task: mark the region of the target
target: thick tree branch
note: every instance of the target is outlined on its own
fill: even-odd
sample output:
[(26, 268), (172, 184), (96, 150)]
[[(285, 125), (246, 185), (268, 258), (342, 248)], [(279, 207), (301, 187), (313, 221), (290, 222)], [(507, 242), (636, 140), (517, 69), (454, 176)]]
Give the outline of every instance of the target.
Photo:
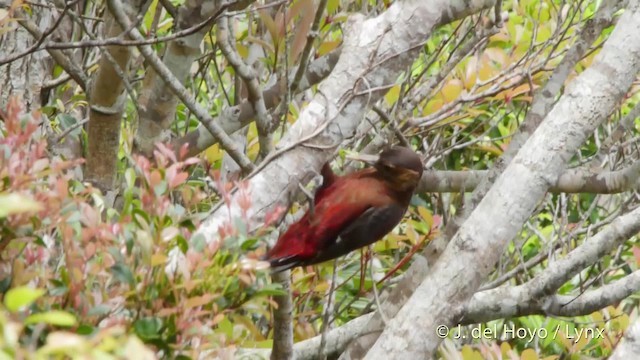
[[(85, 179), (104, 191), (111, 191), (116, 175), (117, 152), (119, 148), (120, 130), (125, 101), (126, 74), (128, 70), (131, 54), (131, 49), (126, 47), (108, 46), (103, 53), (93, 83), (89, 98), (91, 102), (89, 121), (87, 128), (88, 144), (85, 174)], [(128, 17), (135, 17), (140, 11), (144, 11), (149, 2), (141, 0), (129, 3), (125, 10), (121, 2), (115, 10), (112, 5), (105, 14), (105, 35), (110, 36), (115, 36), (122, 33), (123, 29), (129, 29), (131, 22)], [(116, 19), (116, 11), (125, 20), (127, 25), (121, 25)]]
[(272, 280), (277, 283), (281, 283), (285, 295), (274, 296), (274, 300), (278, 306), (274, 311), (273, 321), (274, 319), (273, 349), (271, 353), (270, 358), (274, 360), (283, 360), (297, 358), (294, 357), (293, 340), (293, 307), (291, 289), (290, 270), (272, 274)]
[[(636, 271), (622, 279), (593, 290), (577, 295), (551, 295), (536, 299), (525, 297), (524, 292), (517, 287), (502, 288), (500, 292), (486, 291), (476, 293), (470, 303), (461, 322), (463, 324), (471, 324), (512, 317), (531, 315), (540, 315), (564, 317), (570, 317), (587, 315), (620, 301), (635, 293), (640, 291), (640, 271)], [(349, 343), (360, 336), (367, 323), (375, 314), (369, 313), (357, 318), (340, 327), (330, 330), (327, 334), (326, 348), (330, 350), (327, 356), (335, 356), (343, 351)], [(297, 360), (311, 360), (316, 358), (319, 350), (321, 335), (293, 344), (293, 354)], [(251, 354), (258, 354), (263, 357), (269, 356), (270, 350), (254, 351), (242, 349), (238, 355)], [(382, 327), (378, 329), (370, 329), (373, 333), (382, 331)]]
[(615, 304), (640, 290), (640, 271), (636, 271), (622, 279), (611, 283), (594, 290), (575, 295), (562, 295), (556, 294), (538, 297), (527, 289), (526, 285), (515, 287), (508, 287), (476, 293), (470, 302), (461, 321), (464, 324), (481, 323), (497, 319), (534, 315), (557, 316), (570, 317), (590, 314), (610, 305)]
[[(591, 169), (583, 167), (567, 170), (560, 175), (548, 190), (555, 193), (583, 193), (614, 194), (640, 188), (640, 161), (636, 161), (630, 166), (622, 170), (593, 173)], [(474, 190), (489, 171), (481, 170), (457, 171), (428, 170), (424, 173), (418, 188), (418, 192), (469, 192)]]

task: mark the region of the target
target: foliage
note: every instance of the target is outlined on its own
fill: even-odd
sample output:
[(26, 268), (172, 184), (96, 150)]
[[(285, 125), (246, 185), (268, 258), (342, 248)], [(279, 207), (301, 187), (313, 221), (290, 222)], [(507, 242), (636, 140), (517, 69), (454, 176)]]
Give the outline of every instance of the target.
[[(1, 281), (5, 307), (1, 313), (9, 354), (27, 353), (29, 349), (41, 347), (41, 354), (58, 353), (79, 356), (83, 352), (102, 352), (125, 357), (141, 347), (140, 339), (161, 354), (178, 353), (189, 354), (190, 344), (198, 342), (203, 349), (242, 343), (260, 333), (251, 317), (269, 315), (269, 296), (280, 293), (277, 287), (267, 284), (264, 271), (259, 271), (255, 261), (238, 262), (238, 254), (254, 250), (259, 243), (237, 227), (227, 226), (225, 244), (196, 242), (190, 245), (186, 241), (201, 218), (196, 207), (210, 197), (202, 186), (188, 182), (188, 168), (198, 163), (197, 159), (179, 160), (171, 149), (159, 146), (152, 162), (143, 157), (132, 159), (125, 173), (126, 186), (122, 192), (122, 210), (109, 209), (104, 217), (100, 215), (105, 198), (90, 186), (72, 179), (70, 173), (80, 162), (48, 157), (46, 140), (37, 134), (39, 114), (22, 114), (20, 102), (14, 97), (7, 109), (0, 145), (0, 195), (4, 201), (0, 205), (0, 230), (5, 261)], [(188, 267), (173, 273), (165, 271), (171, 249), (177, 245), (185, 251)], [(246, 225), (249, 219), (238, 219)]]

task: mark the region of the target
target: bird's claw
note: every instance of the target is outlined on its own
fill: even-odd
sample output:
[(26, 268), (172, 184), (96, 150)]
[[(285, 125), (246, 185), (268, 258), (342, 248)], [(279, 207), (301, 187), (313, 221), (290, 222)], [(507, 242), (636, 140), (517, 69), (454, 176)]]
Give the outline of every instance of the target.
[(315, 206), (314, 195), (306, 188), (300, 183), (297, 184), (299, 188), (307, 198), (309, 205), (309, 213), (313, 216), (315, 208)]

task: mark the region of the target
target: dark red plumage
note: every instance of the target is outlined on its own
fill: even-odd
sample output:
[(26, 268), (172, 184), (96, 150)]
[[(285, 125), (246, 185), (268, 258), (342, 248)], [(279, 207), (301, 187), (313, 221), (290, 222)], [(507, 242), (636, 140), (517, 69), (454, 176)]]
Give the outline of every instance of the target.
[(313, 211), (309, 210), (299, 221), (291, 225), (265, 257), (276, 271), (280, 271), (298, 266), (314, 264), (336, 258), (381, 239), (400, 222), (408, 206), (409, 202), (422, 174), (423, 166), (419, 156), (409, 148), (401, 147), (393, 147), (382, 152), (372, 167), (343, 176), (335, 175), (327, 163), (322, 169), (323, 184), (315, 193)]

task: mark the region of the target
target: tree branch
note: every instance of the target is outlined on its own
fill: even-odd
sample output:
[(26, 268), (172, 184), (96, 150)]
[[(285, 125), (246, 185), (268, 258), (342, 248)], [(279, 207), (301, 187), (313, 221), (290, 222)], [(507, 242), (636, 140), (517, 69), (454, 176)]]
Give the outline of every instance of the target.
[(256, 122), (258, 130), (259, 146), (259, 150), (260, 158), (264, 159), (273, 150), (271, 117), (267, 111), (258, 79), (253, 69), (244, 62), (232, 43), (233, 40), (229, 38), (229, 28), (227, 16), (221, 16), (217, 22), (217, 41), (222, 53), (246, 86), (249, 94), (248, 98), (256, 115)]
[[(636, 160), (631, 166), (620, 170), (595, 173), (589, 168), (583, 167), (567, 170), (560, 175), (549, 189), (550, 192), (559, 193), (581, 193), (614, 194), (640, 188), (640, 160)], [(426, 170), (423, 174), (417, 192), (468, 192), (473, 191), (487, 174), (488, 170), (449, 171), (441, 170)]]

